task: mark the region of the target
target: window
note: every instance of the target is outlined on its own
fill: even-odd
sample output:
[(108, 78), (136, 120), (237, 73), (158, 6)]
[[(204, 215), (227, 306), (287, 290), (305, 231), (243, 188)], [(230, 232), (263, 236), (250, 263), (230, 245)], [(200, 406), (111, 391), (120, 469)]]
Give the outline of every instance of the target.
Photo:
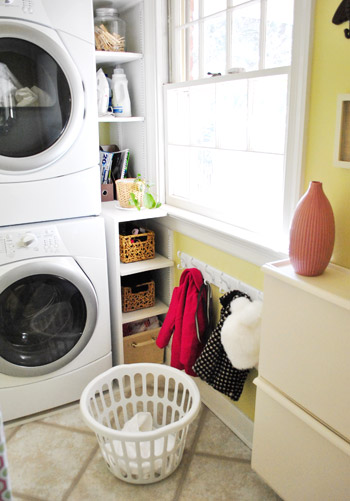
[(165, 86), (166, 146), (166, 200), (168, 204), (191, 211), (257, 234), (273, 235), (288, 227), (292, 209), (299, 195), (307, 74), (307, 67), (312, 6), (312, 0), (189, 0), (170, 0), (170, 38), (171, 82)]

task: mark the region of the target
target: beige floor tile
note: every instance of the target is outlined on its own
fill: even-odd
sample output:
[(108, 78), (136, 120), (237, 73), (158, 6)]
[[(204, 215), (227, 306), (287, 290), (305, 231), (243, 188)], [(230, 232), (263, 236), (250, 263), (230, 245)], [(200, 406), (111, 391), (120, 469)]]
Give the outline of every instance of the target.
[(24, 424), (7, 444), (7, 451), (10, 477), (13, 491), (22, 494), (35, 497), (45, 501), (60, 501), (85, 462), (96, 446), (96, 440), (94, 436), (53, 427), (45, 425), (39, 422)]
[(69, 497), (69, 501), (95, 501), (99, 500), (108, 501), (147, 501), (154, 499), (161, 501), (172, 501), (178, 485), (184, 472), (186, 466), (185, 459), (185, 454), (179, 467), (174, 473), (164, 480), (154, 484), (146, 485), (137, 485), (129, 484), (118, 479), (110, 473), (99, 450), (91, 461), (86, 471), (79, 481)]
[(42, 422), (52, 424), (56, 424), (73, 429), (94, 433), (91, 429), (86, 426), (82, 418), (80, 410), (79, 404), (75, 404), (68, 408), (63, 410), (50, 416), (46, 417), (41, 420)]
[(204, 419), (203, 425), (196, 448), (196, 452), (206, 453), (211, 454), (234, 458), (251, 460), (251, 451), (230, 429), (209, 410), (207, 410)]
[(186, 450), (187, 450), (191, 449), (198, 427), (203, 411), (204, 407), (202, 405), (198, 415), (194, 421), (191, 424), (189, 428), (186, 440), (185, 449)]
[(219, 459), (200, 456), (194, 456), (180, 496), (178, 501), (203, 501), (207, 500), (214, 501), (276, 501), (280, 499), (267, 485), (263, 483), (255, 473), (251, 469), (249, 464), (227, 459)]

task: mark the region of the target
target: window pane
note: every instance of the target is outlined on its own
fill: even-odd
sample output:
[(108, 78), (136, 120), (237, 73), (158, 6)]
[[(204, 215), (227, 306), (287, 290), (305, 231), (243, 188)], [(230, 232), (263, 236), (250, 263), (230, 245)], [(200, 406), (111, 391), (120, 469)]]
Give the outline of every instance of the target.
[(208, 16), (215, 13), (225, 10), (227, 6), (227, 0), (203, 0), (203, 17)]
[(246, 152), (237, 152), (225, 150), (211, 150), (193, 147), (189, 148), (169, 147), (169, 163), (171, 167), (169, 192), (180, 200), (193, 204), (196, 211), (227, 223), (256, 232), (272, 232), (281, 226), (282, 222), (283, 180), (283, 156)]
[(257, 151), (283, 154), (284, 152), (286, 125), (287, 101), (287, 75), (276, 76), (254, 79), (249, 82), (249, 91), (251, 103), (250, 138), (250, 150)]
[(191, 87), (190, 92), (190, 141), (191, 145), (213, 147), (215, 146), (215, 85), (202, 85), (195, 87)]
[(170, 195), (187, 200), (191, 198), (190, 187), (191, 189), (190, 176), (191, 171), (190, 167), (189, 148), (177, 146), (168, 146), (168, 189)]
[(189, 157), (190, 155), (190, 190), (189, 190), (191, 202), (201, 205), (205, 205), (209, 202), (210, 204), (210, 198), (213, 192), (212, 184), (216, 177), (214, 174), (215, 169), (214, 160), (215, 150), (204, 148), (190, 148)]
[(189, 93), (188, 89), (178, 89), (167, 92), (168, 108), (168, 142), (171, 144), (180, 144), (185, 145), (189, 144)]
[(207, 75), (208, 72), (213, 73), (226, 73), (226, 14), (221, 15), (215, 16), (204, 21), (203, 26), (204, 33), (203, 34), (204, 67), (204, 74), (202, 77)]
[(217, 127), (218, 147), (228, 149), (247, 150), (247, 125), (248, 111), (247, 107), (248, 103), (247, 85), (247, 81), (243, 80), (221, 83), (216, 85), (217, 103)]
[(236, 8), (232, 12), (231, 22), (232, 28), (232, 62), (231, 66), (235, 68), (243, 68), (246, 70), (254, 70), (258, 69), (259, 63), (259, 44), (260, 22), (260, 2), (252, 2), (254, 3), (245, 4)]
[(187, 47), (189, 47), (187, 59), (187, 80), (194, 80), (199, 78), (199, 28), (197, 24), (191, 26), (186, 30), (187, 42)]
[(266, 67), (271, 67), (286, 66), (291, 64), (292, 31), (293, 27), (293, 10), (294, 0), (285, 0), (282, 2), (279, 0), (268, 0), (267, 5), (266, 47), (265, 63)]
[(259, 232), (266, 231), (271, 231), (275, 228), (280, 227), (282, 215), (283, 181), (283, 157), (278, 155), (271, 155), (247, 152), (236, 152), (224, 150), (218, 152), (215, 172), (217, 178), (221, 180), (220, 187), (216, 189), (216, 202), (221, 212), (221, 219), (236, 226)]

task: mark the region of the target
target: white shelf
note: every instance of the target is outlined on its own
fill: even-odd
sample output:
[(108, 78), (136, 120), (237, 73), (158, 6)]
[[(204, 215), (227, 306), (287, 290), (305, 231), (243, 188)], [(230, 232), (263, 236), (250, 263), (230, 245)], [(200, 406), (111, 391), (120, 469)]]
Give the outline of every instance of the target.
[(165, 217), (167, 214), (166, 210), (164, 210), (162, 205), (160, 208), (148, 209), (144, 209), (138, 210), (133, 208), (129, 209), (124, 209), (119, 206), (118, 202), (114, 200), (115, 201), (104, 202), (102, 205), (102, 214), (106, 216), (111, 217), (116, 223), (132, 221), (141, 220), (146, 220), (161, 217)]
[(144, 117), (117, 117), (111, 114), (100, 116), (98, 118), (98, 122), (107, 123), (123, 123), (138, 122), (142, 122), (144, 121)]
[(155, 257), (151, 259), (145, 260), (132, 263), (120, 263), (120, 276), (127, 276), (139, 273), (146, 271), (160, 269), (169, 268), (174, 266), (174, 262), (171, 260), (160, 255), (156, 253)]
[(96, 64), (104, 64), (113, 65), (126, 63), (134, 61), (141, 59), (143, 55), (139, 53), (125, 52), (101, 51), (95, 51)]
[(122, 322), (123, 324), (131, 322), (158, 315), (167, 313), (169, 307), (164, 303), (157, 298), (156, 297), (155, 306), (138, 310), (132, 312), (122, 313)]

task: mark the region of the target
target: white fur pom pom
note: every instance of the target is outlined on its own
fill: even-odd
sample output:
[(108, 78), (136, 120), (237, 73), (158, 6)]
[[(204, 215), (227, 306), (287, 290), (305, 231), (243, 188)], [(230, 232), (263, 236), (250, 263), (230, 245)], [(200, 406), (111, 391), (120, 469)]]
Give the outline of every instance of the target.
[(222, 343), (227, 355), (233, 366), (238, 369), (248, 369), (258, 365), (260, 342), (260, 330), (261, 324), (262, 302), (258, 300), (251, 301), (243, 296), (232, 301), (230, 307), (231, 313), (224, 322), (221, 331), (221, 337)]

